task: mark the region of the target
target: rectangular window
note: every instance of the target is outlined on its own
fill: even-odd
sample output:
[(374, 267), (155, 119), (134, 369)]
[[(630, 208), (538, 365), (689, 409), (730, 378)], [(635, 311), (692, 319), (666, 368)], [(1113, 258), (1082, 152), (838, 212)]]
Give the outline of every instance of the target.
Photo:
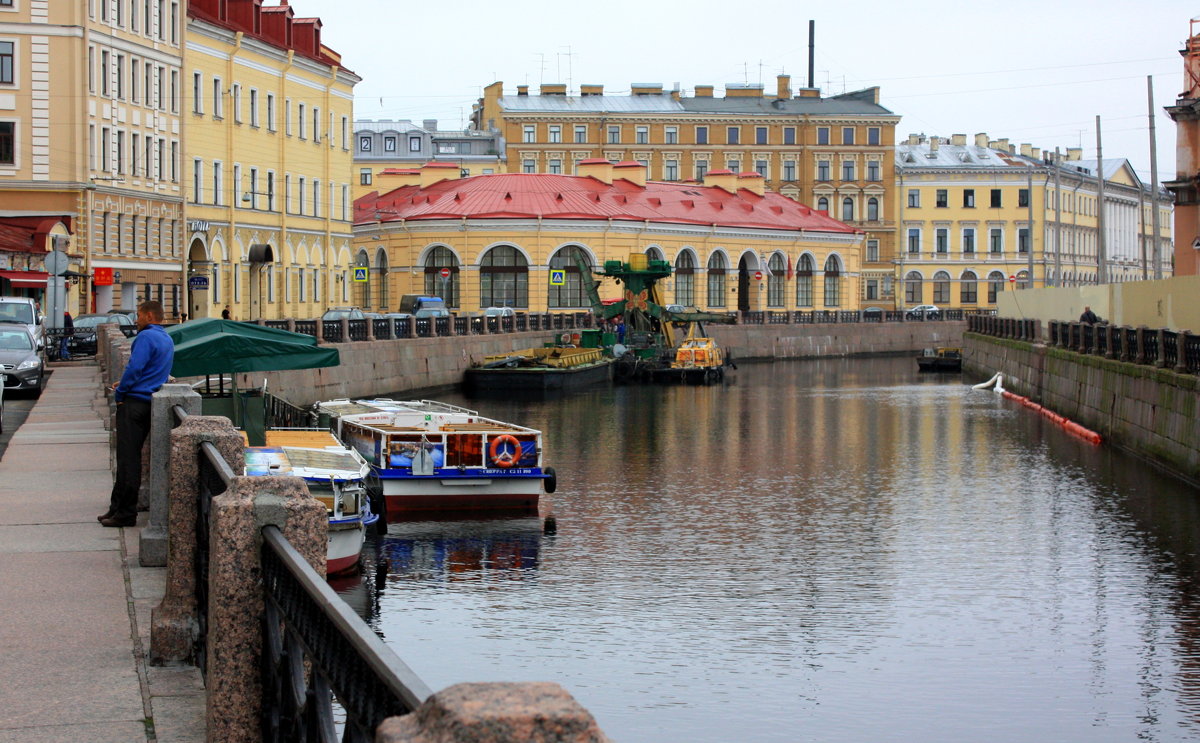
[(879, 127), (868, 127), (868, 145), (879, 145), (881, 141), (880, 133), (881, 131)]
[(100, 165), (100, 169), (106, 172), (110, 170), (111, 148), (110, 128), (106, 127), (102, 127), (100, 137), (100, 152), (101, 156)]
[(855, 180), (855, 163), (852, 161), (844, 161), (842, 164), (842, 181), (851, 181)]
[(677, 160), (666, 160), (664, 163), (664, 180), (669, 181), (675, 181), (679, 179), (679, 165)]
[(973, 189), (964, 189), (962, 206), (965, 208), (975, 208), (975, 194)]
[(212, 82), (212, 114), (214, 118), (222, 118), (223, 114), (223, 110), (222, 103), (223, 99), (222, 90), (222, 81), (218, 78), (214, 78)]
[(249, 103), (250, 109), (250, 125), (256, 128), (260, 126), (259, 111), (259, 95), (258, 90), (252, 88), (250, 91)]
[(202, 201), (203, 178), (203, 161), (199, 158), (193, 158), (193, 167), (192, 202), (198, 204)]
[(738, 160), (726, 160), (726, 169), (734, 173), (740, 173), (740, 164)]
[[(101, 95), (108, 97), (110, 93), (110, 52), (102, 49), (100, 59), (100, 69)], [(12, 61), (11, 42), (5, 42), (9, 44), (10, 50), (9, 62), (10, 64), (10, 71), (7, 82), (12, 83), (12, 78), (11, 65)]]
[(913, 254), (919, 254), (921, 245), (921, 234), (919, 228), (909, 228), (908, 233), (908, 253)]
[(829, 181), (830, 179), (831, 164), (827, 161), (819, 161), (817, 164), (817, 181)]
[(817, 145), (828, 145), (830, 142), (830, 127), (817, 127)]
[(523, 173), (536, 173), (536, 161), (532, 159), (525, 159), (523, 162)]
[(223, 171), (221, 162), (214, 162), (212, 168), (213, 168), (212, 189), (213, 189), (212, 202), (215, 205), (221, 205), (222, 201), (223, 187)]
[(866, 258), (867, 262), (877, 262), (880, 260), (879, 255), (879, 240), (875, 239), (870, 239), (866, 241)]
[(536, 127), (533, 125), (524, 125), (523, 130), (522, 143), (532, 143), (536, 142)]
[(233, 120), (237, 123), (242, 123), (241, 110), (241, 87), (239, 83), (234, 83), (231, 88), (231, 101)]
[(124, 174), (126, 170), (125, 135), (125, 131), (116, 131), (116, 147), (115, 162), (118, 174)]
[[(123, 100), (125, 96), (124, 94), (125, 74), (125, 56), (121, 54), (117, 54), (115, 58), (115, 75), (116, 81), (115, 94), (117, 99)], [(0, 61), (0, 70), (4, 64)]]
[(851, 145), (855, 144), (855, 127), (843, 127), (842, 132), (842, 145)]
[(976, 233), (974, 228), (964, 228), (962, 235), (962, 253), (966, 255), (975, 254), (975, 243)]
[(578, 125), (574, 127), (574, 143), (587, 143), (587, 129), (586, 125)]
[(755, 171), (766, 180), (768, 177), (768, 161), (764, 160), (755, 160)]
[(783, 181), (796, 181), (796, 163), (793, 161), (785, 161), (783, 164)]
[(621, 130), (619, 125), (613, 125), (608, 127), (607, 132), (607, 142), (610, 144), (615, 144), (620, 143), (620, 138)]
[(1000, 208), (1002, 205), (1002, 193), (1001, 189), (990, 189), (990, 208)]
[(141, 144), (140, 135), (136, 133), (131, 134), (130, 155), (131, 164), (130, 171), (132, 175), (136, 177), (140, 174), (140, 169), (141, 165), (140, 160)]
[(732, 126), (727, 127), (727, 144), (740, 144), (740, 127)]
[(171, 111), (178, 114), (180, 106), (180, 82), (178, 70), (171, 70), (170, 75), (170, 89)]
[(1029, 228), (1018, 228), (1018, 253), (1027, 254), (1030, 248), (1029, 242), (1030, 236)]
[(179, 174), (179, 141), (173, 140), (170, 146), (170, 160), (171, 182), (178, 182)]
[(678, 144), (678, 128), (674, 126), (668, 126), (664, 128), (664, 144)]
[(561, 126), (557, 125), (550, 125), (548, 128), (549, 143), (561, 143), (562, 139), (561, 134)]
[(140, 91), (138, 82), (141, 74), (141, 66), (140, 61), (136, 58), (131, 58), (130, 65), (129, 85), (130, 89), (130, 100), (135, 103), (139, 103), (141, 99)]
[(948, 189), (937, 189), (935, 196), (935, 206), (938, 208), (948, 208)]
[(266, 109), (267, 129), (272, 132), (276, 131), (275, 95), (272, 93), (268, 93), (266, 97)]
[(298, 203), (297, 206), (297, 214), (304, 215), (306, 211), (305, 203), (307, 183), (307, 179), (304, 177), (298, 177), (297, 199)]
[(879, 161), (869, 161), (867, 164), (867, 180), (876, 182), (881, 180), (881, 165)]
[(635, 129), (635, 144), (648, 144), (649, 142), (648, 126), (637, 126)]
[(319, 143), (321, 140), (321, 114), (319, 106), (312, 109), (312, 135), (314, 143)]
[(360, 171), (360, 185), (372, 185), (372, 170), (369, 168), (362, 168)]
[(1019, 189), (1018, 194), (1018, 207), (1029, 207), (1029, 189)]
[(796, 145), (796, 127), (784, 127), (783, 132), (783, 145)]
[(866, 283), (866, 294), (865, 298), (868, 300), (875, 300), (879, 299), (878, 292), (878, 280), (868, 280)]
[(153, 158), (153, 139), (147, 135), (144, 142), (145, 150), (144, 166), (146, 178), (154, 178), (153, 166), (152, 162)]
[(697, 126), (695, 130), (695, 144), (708, 144), (708, 126)]
[(1003, 231), (999, 228), (991, 228), (989, 232), (989, 251), (994, 254), (999, 254), (1003, 253)]
[(202, 73), (196, 71), (193, 75), (193, 113), (198, 114), (203, 114), (202, 80)]
[(307, 108), (305, 103), (297, 103), (297, 132), (298, 138), (303, 140), (307, 138)]
[(755, 132), (755, 144), (764, 145), (768, 144), (768, 127), (756, 127)]
[(413, 136), (409, 138), (409, 152), (421, 152), (422, 148), (422, 138), (419, 136)]
[(695, 161), (695, 180), (702, 181), (706, 176), (708, 168), (708, 161)]
[(935, 236), (935, 249), (937, 253), (942, 254), (948, 253), (948, 228), (937, 228)]
[(907, 206), (911, 208), (920, 208), (920, 191), (917, 189), (909, 189), (907, 196)]
[(313, 208), (312, 212), (313, 216), (319, 217), (321, 215), (320, 202), (320, 197), (321, 189), (319, 180), (314, 179), (312, 182), (312, 204)]
[(341, 142), (343, 151), (348, 151), (349, 147), (349, 141), (348, 137), (349, 127), (349, 120), (347, 116), (341, 116)]
[[(154, 71), (154, 64), (148, 61), (144, 63), (144, 100), (147, 107), (151, 107), (153, 103), (152, 99), (154, 95), (153, 89)], [(200, 94), (202, 98), (202, 90)]]

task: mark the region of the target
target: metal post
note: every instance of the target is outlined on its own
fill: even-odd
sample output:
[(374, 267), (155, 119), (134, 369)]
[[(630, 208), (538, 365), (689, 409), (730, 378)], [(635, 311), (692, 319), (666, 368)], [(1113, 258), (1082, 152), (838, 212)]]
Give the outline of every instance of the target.
[(1105, 205), (1104, 201), (1105, 193), (1104, 186), (1101, 127), (1101, 117), (1097, 114), (1096, 119), (1097, 165), (1098, 195), (1097, 222), (1098, 237), (1097, 244), (1097, 284), (1104, 284), (1108, 282), (1107, 269), (1107, 258), (1105, 224)]
[(1160, 238), (1159, 211), (1157, 207), (1159, 183), (1158, 178), (1156, 138), (1152, 76), (1147, 76), (1148, 92), (1148, 105), (1150, 148), (1152, 188), (1151, 199), (1152, 216), (1151, 220), (1152, 237), (1151, 261), (1153, 268), (1153, 275), (1155, 279), (1162, 279), (1162, 264), (1160, 252)]
[(1054, 159), (1055, 197), (1055, 286), (1062, 286), (1061, 243), (1062, 230), (1061, 215), (1061, 201), (1060, 178), (1061, 172), (1059, 147), (1056, 147)]

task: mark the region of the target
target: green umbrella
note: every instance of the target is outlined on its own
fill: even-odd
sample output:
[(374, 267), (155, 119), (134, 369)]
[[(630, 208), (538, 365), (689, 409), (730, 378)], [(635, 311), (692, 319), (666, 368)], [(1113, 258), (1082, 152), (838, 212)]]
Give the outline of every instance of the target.
[(338, 349), (317, 346), (314, 338), (301, 334), (245, 323), (212, 319), (205, 319), (182, 324), (166, 330), (175, 342), (174, 362), (171, 375), (178, 377), (313, 368), (335, 366), (341, 362)]
[(250, 323), (211, 318), (203, 318), (164, 328), (177, 345), (195, 338), (224, 333), (250, 337), (278, 340), (306, 345), (314, 346), (318, 343), (314, 337), (307, 335)]

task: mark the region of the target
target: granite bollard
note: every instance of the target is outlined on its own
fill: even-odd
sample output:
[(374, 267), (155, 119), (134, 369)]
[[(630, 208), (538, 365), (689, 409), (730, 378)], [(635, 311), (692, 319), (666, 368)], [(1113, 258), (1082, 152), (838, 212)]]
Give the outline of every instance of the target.
[(186, 384), (166, 384), (152, 398), (149, 465), (149, 473), (146, 491), (149, 504), (149, 524), (139, 533), (139, 563), (144, 567), (161, 567), (167, 565), (167, 546), (168, 538), (167, 525), (170, 451), (171, 447), (170, 432), (175, 427), (174, 406), (181, 406), (189, 416), (201, 414), (202, 398)]
[(609, 739), (600, 729), (592, 715), (558, 684), (547, 682), (517, 683), (458, 683), (432, 695), (411, 714), (386, 719), (377, 729), (375, 743), (608, 743)]

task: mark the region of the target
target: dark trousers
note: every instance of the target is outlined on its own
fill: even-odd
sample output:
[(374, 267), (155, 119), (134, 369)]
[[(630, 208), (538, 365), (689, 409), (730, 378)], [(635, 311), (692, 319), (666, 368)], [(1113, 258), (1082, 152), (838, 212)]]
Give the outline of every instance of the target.
[(144, 400), (128, 398), (118, 405), (116, 418), (117, 434), (117, 449), (116, 454), (117, 470), (110, 501), (110, 510), (116, 519), (136, 519), (139, 493), (142, 476), (142, 450), (150, 431), (151, 419), (151, 402)]

